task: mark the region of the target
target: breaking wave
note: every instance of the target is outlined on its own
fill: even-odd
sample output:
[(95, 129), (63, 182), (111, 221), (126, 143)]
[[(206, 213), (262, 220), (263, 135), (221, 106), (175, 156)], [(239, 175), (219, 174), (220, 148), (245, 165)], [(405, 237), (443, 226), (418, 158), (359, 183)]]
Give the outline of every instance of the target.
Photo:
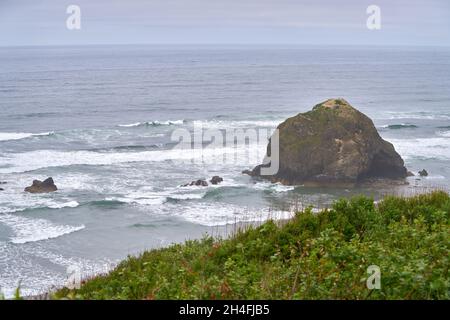
[(185, 120), (169, 120), (165, 121), (155, 121), (139, 122), (127, 124), (120, 124), (117, 126), (122, 127), (130, 128), (133, 127), (139, 127), (154, 126), (181, 125), (185, 123)]
[(4, 132), (0, 132), (0, 141), (20, 140), (32, 137), (47, 136), (53, 135), (55, 133), (53, 132), (33, 133), (14, 133)]
[(56, 238), (64, 235), (84, 229), (85, 225), (76, 226), (62, 225), (58, 225), (43, 219), (35, 219), (29, 218), (8, 214), (0, 214), (0, 222), (12, 229), (14, 235), (11, 237), (10, 242), (16, 244), (21, 244)]

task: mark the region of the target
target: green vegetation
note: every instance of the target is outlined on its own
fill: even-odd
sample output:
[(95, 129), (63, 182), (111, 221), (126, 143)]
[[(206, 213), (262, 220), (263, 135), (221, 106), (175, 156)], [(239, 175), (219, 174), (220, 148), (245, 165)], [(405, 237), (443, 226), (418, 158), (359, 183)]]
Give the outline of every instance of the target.
[[(360, 197), (336, 202), (331, 209), (316, 213), (309, 209), (298, 213), (293, 219), (277, 224), (271, 221), (257, 227), (238, 232), (230, 239), (214, 239), (210, 237), (144, 253), (139, 257), (130, 257), (108, 275), (96, 277), (85, 282), (79, 290), (62, 289), (54, 294), (54, 298), (86, 299), (449, 299), (449, 228), (450, 196), (443, 191), (408, 198), (388, 197), (377, 205), (370, 198)], [(366, 285), (367, 269), (371, 265), (378, 265), (381, 271), (381, 290), (369, 290)]]

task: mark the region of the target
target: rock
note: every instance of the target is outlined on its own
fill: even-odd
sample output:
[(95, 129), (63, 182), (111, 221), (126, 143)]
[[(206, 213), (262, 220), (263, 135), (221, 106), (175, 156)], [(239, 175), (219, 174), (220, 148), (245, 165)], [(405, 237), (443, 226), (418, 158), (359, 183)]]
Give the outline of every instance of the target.
[(0, 191), (4, 191), (4, 189), (2, 188), (0, 188)]
[(182, 186), (182, 187), (193, 186), (208, 186), (208, 184), (206, 180), (198, 179), (200, 180), (195, 180), (190, 183), (183, 185)]
[(425, 177), (428, 176), (428, 172), (424, 169), (418, 172), (418, 173), (421, 177)]
[(57, 189), (56, 185), (54, 183), (53, 179), (50, 177), (43, 181), (35, 180), (33, 181), (32, 186), (27, 187), (23, 190), (31, 193), (47, 193), (56, 191)]
[(216, 185), (223, 181), (223, 178), (219, 176), (213, 176), (211, 180), (210, 179), (211, 184)]
[[(392, 144), (382, 139), (378, 133), (371, 119), (351, 106), (345, 99), (331, 99), (315, 106), (311, 111), (299, 114), (286, 120), (278, 126), (279, 132), (279, 169), (276, 174), (269, 176), (260, 175), (262, 165), (257, 166), (251, 171), (245, 171), (252, 176), (259, 176), (275, 182), (292, 185), (298, 184), (321, 185), (350, 185), (379, 178), (397, 179), (407, 177), (407, 172), (403, 160), (395, 150)], [(266, 151), (270, 154), (270, 141)]]
[(7, 184), (7, 182), (0, 181), (0, 185)]
[(415, 176), (413, 172), (409, 171), (407, 171), (407, 175), (408, 177)]

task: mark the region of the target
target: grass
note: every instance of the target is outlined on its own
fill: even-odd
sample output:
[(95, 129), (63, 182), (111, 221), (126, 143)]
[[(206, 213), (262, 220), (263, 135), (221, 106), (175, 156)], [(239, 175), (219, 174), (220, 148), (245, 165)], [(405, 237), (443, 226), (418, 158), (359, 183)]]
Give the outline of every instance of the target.
[[(52, 298), (87, 299), (449, 299), (449, 227), (450, 197), (446, 192), (439, 191), (410, 198), (388, 197), (376, 205), (371, 199), (364, 196), (339, 200), (330, 208), (314, 214), (310, 208), (297, 213), (294, 218), (281, 224), (269, 221), (258, 227), (250, 227), (225, 240), (207, 237), (162, 249), (146, 251), (140, 257), (129, 257), (108, 274), (85, 281), (80, 289), (72, 290), (64, 288), (54, 293)], [(381, 290), (369, 290), (366, 285), (367, 269), (371, 265), (378, 265), (381, 271)]]

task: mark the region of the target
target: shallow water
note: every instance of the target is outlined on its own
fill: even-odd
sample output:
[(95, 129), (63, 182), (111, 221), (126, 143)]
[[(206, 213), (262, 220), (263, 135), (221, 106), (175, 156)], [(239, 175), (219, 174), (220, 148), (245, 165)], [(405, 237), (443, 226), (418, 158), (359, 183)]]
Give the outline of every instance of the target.
[[(329, 205), (336, 198), (364, 193), (377, 197), (389, 192), (412, 193), (431, 187), (450, 189), (450, 54), (449, 49), (302, 47), (201, 47), (116, 46), (112, 47), (82, 47), (0, 48), (0, 181), (7, 182), (0, 193), (0, 288), (10, 295), (20, 279), (23, 293), (35, 293), (65, 282), (67, 266), (79, 266), (85, 274), (101, 272), (105, 265), (147, 248), (161, 246), (214, 232), (216, 226), (241, 221), (252, 221), (269, 217), (286, 218), (296, 207)], [(247, 159), (244, 148), (235, 154), (236, 160), (223, 163), (214, 158), (208, 162), (190, 161), (200, 155), (174, 151), (171, 135), (174, 130), (184, 128), (192, 131), (194, 121), (202, 120), (206, 129), (272, 129), (285, 118), (310, 109), (316, 104), (330, 97), (344, 97), (354, 106), (372, 118), (381, 135), (392, 143), (405, 160), (408, 169), (415, 172), (426, 167), (431, 176), (425, 178), (409, 177), (410, 185), (391, 189), (328, 189), (282, 186), (252, 179), (239, 173), (259, 163), (261, 159)], [(60, 189), (56, 193), (41, 195), (24, 194), (23, 189), (34, 179), (43, 179), (51, 175)], [(225, 179), (221, 185), (204, 188), (179, 186), (194, 179), (209, 178), (218, 174)], [(218, 154), (228, 153), (230, 149), (224, 148)], [(251, 146), (262, 151), (265, 146)]]

